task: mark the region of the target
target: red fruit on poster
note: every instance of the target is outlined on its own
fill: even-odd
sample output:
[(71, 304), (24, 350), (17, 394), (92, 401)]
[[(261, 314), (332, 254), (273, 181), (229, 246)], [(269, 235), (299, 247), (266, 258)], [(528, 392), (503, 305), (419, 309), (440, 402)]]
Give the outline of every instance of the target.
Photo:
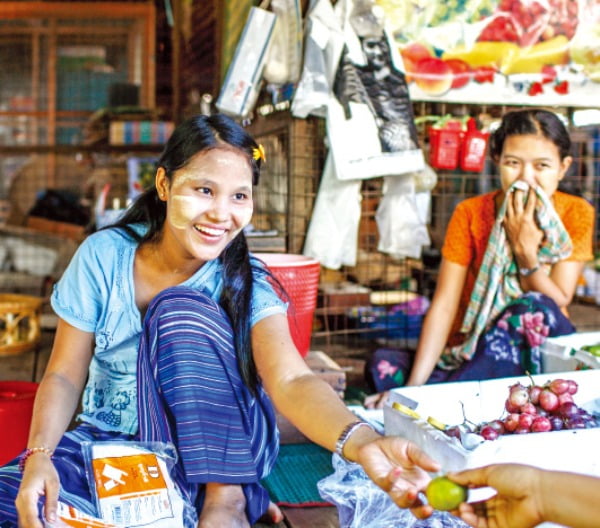
[(493, 66), (480, 66), (475, 68), (473, 72), (473, 78), (476, 82), (481, 83), (493, 83), (496, 70)]
[(546, 40), (556, 35), (561, 34), (565, 35), (569, 40), (574, 37), (580, 18), (579, 11), (578, 0), (548, 0), (549, 6), (549, 18), (547, 26), (541, 38)]
[(431, 50), (426, 46), (418, 42), (413, 42), (401, 48), (400, 52), (406, 73), (410, 75), (410, 80), (407, 79), (407, 81), (413, 80), (411, 74), (416, 70), (416, 65), (421, 59), (433, 57)]
[(419, 88), (429, 95), (441, 95), (447, 92), (452, 85), (453, 79), (453, 73), (451, 67), (440, 58), (430, 57), (419, 60), (416, 65), (413, 75), (414, 81)]
[(568, 94), (569, 90), (569, 86), (568, 81), (561, 81), (554, 86), (554, 91), (559, 94), (563, 95)]
[(544, 65), (541, 72), (542, 78), (542, 83), (545, 83), (544, 84), (553, 82), (556, 79), (557, 75), (555, 68), (551, 65)]
[(479, 41), (512, 42), (517, 43), (520, 37), (519, 30), (511, 14), (499, 13), (491, 17), (490, 22), (481, 32), (478, 38)]
[(529, 88), (528, 93), (529, 96), (534, 96), (543, 93), (543, 88), (542, 83), (538, 82), (533, 82)]
[(447, 59), (443, 61), (449, 65), (452, 70), (453, 80), (451, 86), (452, 89), (456, 89), (460, 88), (464, 86), (471, 80), (472, 76), (472, 72), (471, 68), (468, 63), (460, 59)]

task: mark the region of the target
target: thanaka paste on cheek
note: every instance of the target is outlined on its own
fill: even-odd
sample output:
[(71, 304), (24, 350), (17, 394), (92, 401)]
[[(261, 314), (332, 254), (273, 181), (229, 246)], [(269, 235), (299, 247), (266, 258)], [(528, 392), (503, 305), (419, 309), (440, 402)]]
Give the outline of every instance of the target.
[(202, 205), (198, 200), (189, 196), (177, 195), (173, 195), (171, 201), (171, 206), (169, 212), (170, 221), (175, 228), (182, 229), (189, 225), (192, 220), (201, 214), (203, 210)]

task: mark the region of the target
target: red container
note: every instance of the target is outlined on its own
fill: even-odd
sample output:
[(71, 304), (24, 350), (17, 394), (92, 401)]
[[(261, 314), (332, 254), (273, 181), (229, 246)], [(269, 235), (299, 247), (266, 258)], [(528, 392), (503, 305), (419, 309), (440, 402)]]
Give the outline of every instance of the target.
[(35, 397), (38, 387), (38, 383), (22, 381), (0, 381), (0, 429), (3, 433), (0, 439), (0, 465), (4, 465), (18, 455), (26, 448)]
[(460, 168), (465, 171), (478, 172), (482, 171), (485, 163), (489, 133), (480, 131), (476, 127), (475, 119), (471, 118), (468, 122), (468, 128), (463, 141), (460, 158)]
[(460, 150), (461, 150), (462, 138), (464, 134), (461, 130), (455, 129), (437, 129), (433, 127), (429, 129), (430, 147), (430, 154), (429, 158), (430, 164), (433, 168), (449, 170), (453, 170), (458, 167)]
[(294, 254), (262, 253), (253, 253), (256, 257), (262, 260), (273, 274), (279, 281), (288, 294), (291, 305), (288, 309), (288, 318), (291, 336), (300, 354), (305, 357), (309, 351), (312, 333), (313, 320), (317, 302), (318, 288), (320, 272), (320, 265), (318, 261), (312, 258)]

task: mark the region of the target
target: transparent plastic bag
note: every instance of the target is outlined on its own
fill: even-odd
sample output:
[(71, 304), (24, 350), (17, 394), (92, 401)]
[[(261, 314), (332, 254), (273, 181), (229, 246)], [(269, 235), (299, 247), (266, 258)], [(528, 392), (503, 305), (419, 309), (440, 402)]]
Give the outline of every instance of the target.
[(343, 31), (332, 6), (330, 0), (316, 0), (311, 6), (306, 18), (306, 31), (304, 51), (304, 62), (301, 77), (295, 92), (291, 110), (294, 117), (305, 118), (309, 115), (325, 117), (336, 71), (344, 44)]
[(263, 75), (267, 82), (278, 84), (289, 82), (297, 82), (300, 76), (300, 69), (302, 58), (302, 20), (299, 0), (271, 0), (271, 9), (277, 16), (271, 45), (269, 49)]
[(321, 497), (337, 507), (341, 528), (389, 528), (393, 527), (414, 528), (468, 528), (468, 525), (458, 518), (447, 513), (436, 511), (430, 518), (423, 520), (419, 520), (407, 509), (402, 509), (397, 506), (384, 491), (377, 486), (369, 479), (360, 465), (346, 462), (337, 455), (333, 455), (332, 463), (334, 468), (334, 473), (318, 482), (317, 486)]

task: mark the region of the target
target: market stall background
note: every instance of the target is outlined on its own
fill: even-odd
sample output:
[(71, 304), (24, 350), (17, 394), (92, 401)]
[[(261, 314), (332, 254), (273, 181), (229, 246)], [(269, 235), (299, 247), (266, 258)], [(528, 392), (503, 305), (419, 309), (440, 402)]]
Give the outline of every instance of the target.
[[(110, 144), (108, 136), (86, 136), (96, 123), (91, 116), (108, 101), (107, 93), (88, 90), (90, 78), (122, 80), (146, 71), (150, 82), (142, 81), (140, 106), (149, 106), (148, 120), (177, 121), (190, 114), (214, 108), (250, 10), (259, 2), (167, 2), (137, 1), (112, 3), (88, 2), (116, 23), (105, 22), (100, 16), (90, 21), (86, 11), (72, 8), (77, 2), (42, 2), (43, 11), (33, 11), (29, 2), (3, 2), (6, 14), (0, 24), (0, 61), (3, 81), (0, 85), (0, 187), (6, 212), (17, 203), (24, 214), (39, 190), (64, 187), (88, 198), (99, 194), (107, 181), (112, 185), (105, 202), (110, 211), (114, 203), (125, 204), (129, 187), (128, 167), (158, 156), (161, 145), (140, 143)], [(338, 350), (361, 359), (365, 350), (387, 345), (412, 346), (419, 328), (416, 316), (389, 311), (403, 300), (417, 296), (430, 297), (435, 285), (440, 245), (450, 216), (457, 202), (496, 185), (494, 169), (487, 157), (476, 171), (444, 167), (436, 168), (427, 227), (432, 246), (423, 248), (421, 258), (399, 258), (379, 250), (381, 238), (376, 216), (384, 195), (385, 177), (374, 177), (358, 182), (356, 263), (333, 269), (323, 267), (312, 347), (334, 353)], [(244, 121), (267, 149), (267, 160), (256, 195), (256, 212), (253, 223), (259, 235), (250, 240), (259, 251), (303, 252), (328, 153), (325, 120), (320, 116), (295, 117), (290, 110), (297, 84), (261, 79), (256, 103)], [(443, 121), (447, 115), (464, 124), (472, 117), (484, 128), (511, 108), (531, 102), (543, 105), (551, 90), (561, 105), (552, 107), (569, 123), (575, 142), (575, 163), (565, 183), (567, 190), (584, 196), (598, 208), (600, 197), (600, 132), (596, 121), (581, 122), (578, 117), (589, 109), (578, 106), (586, 100), (573, 93), (554, 93), (555, 82), (543, 83), (544, 93), (521, 100), (507, 96), (479, 104), (475, 95), (454, 100), (455, 95), (470, 90), (483, 99), (496, 84), (470, 78), (466, 84), (443, 94), (425, 97), (409, 74), (407, 78), (419, 143), (425, 160), (431, 163), (430, 121), (419, 121), (430, 116)], [(3, 269), (0, 277), (3, 289), (34, 293), (48, 286), (45, 276), (28, 274), (34, 253), (29, 244), (21, 246), (29, 251), (19, 263), (22, 272)], [(420, 43), (417, 34), (404, 38), (393, 27), (400, 8), (407, 9), (415, 2), (375, 3), (382, 9), (403, 68), (411, 69), (402, 52), (412, 41), (424, 46), (439, 61), (442, 48)], [(591, 25), (596, 4), (576, 1), (578, 16), (571, 43), (583, 26)], [(593, 301), (598, 287), (591, 282), (598, 274), (591, 266), (589, 283), (581, 287), (577, 302)], [(310, 1), (282, 3), (297, 7), (291, 13), (301, 12), (304, 52)], [(453, 2), (423, 2), (421, 16), (433, 21), (431, 9), (452, 8)], [(500, 2), (489, 2), (478, 11), (483, 20), (492, 18)], [(453, 9), (471, 13), (484, 2), (457, 2)], [(155, 36), (143, 37), (153, 45), (139, 46), (139, 28), (154, 29)], [(141, 119), (140, 115), (122, 116), (103, 115), (112, 120)], [(50, 64), (53, 56), (58, 69), (35, 69), (38, 64)], [(44, 243), (54, 250), (57, 244), (49, 233)], [(74, 226), (70, 233), (80, 238), (84, 226)], [(596, 89), (591, 69), (586, 87)], [(489, 42), (509, 50), (509, 42)], [(494, 73), (500, 80), (515, 76), (508, 75)], [(60, 7), (60, 22), (52, 12)], [(415, 12), (400, 14), (413, 20)], [(341, 3), (320, 0), (331, 7)], [(564, 7), (573, 2), (551, 4)], [(41, 238), (31, 236), (36, 246)], [(573, 66), (561, 64), (565, 72)], [(38, 30), (40, 16), (44, 30)]]

